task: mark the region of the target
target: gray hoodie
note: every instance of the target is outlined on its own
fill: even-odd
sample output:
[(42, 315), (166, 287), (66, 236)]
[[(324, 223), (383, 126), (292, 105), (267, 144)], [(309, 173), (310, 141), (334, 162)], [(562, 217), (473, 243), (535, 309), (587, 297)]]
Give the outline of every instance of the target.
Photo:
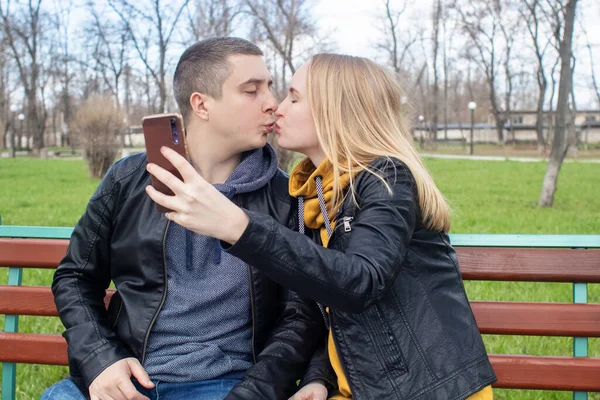
[[(152, 329), (148, 340), (147, 355), (144, 366), (152, 379), (168, 382), (195, 382), (224, 377), (241, 376), (252, 364), (252, 341), (250, 299), (250, 278), (247, 264), (222, 250), (217, 239), (193, 233), (172, 222), (168, 228), (166, 240), (167, 292), (165, 301)], [(246, 153), (242, 161), (225, 182), (214, 186), (229, 198), (258, 190), (267, 184), (277, 171), (277, 158), (272, 146), (268, 145), (263, 148)]]

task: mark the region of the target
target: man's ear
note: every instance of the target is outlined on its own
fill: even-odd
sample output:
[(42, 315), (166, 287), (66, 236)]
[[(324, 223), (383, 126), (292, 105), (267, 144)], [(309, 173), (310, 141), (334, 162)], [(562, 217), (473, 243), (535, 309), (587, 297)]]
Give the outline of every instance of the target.
[(191, 94), (189, 101), (192, 109), (192, 113), (203, 120), (208, 121), (209, 119), (209, 110), (212, 99), (210, 96), (205, 95), (198, 92), (195, 92)]

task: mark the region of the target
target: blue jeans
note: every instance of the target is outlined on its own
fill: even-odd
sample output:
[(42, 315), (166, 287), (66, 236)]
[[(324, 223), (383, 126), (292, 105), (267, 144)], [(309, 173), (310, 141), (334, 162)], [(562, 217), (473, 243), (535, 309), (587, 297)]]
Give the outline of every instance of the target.
[[(151, 389), (146, 389), (142, 387), (134, 380), (134, 384), (140, 393), (146, 396), (151, 400), (223, 400), (237, 382), (241, 381), (238, 379), (218, 379), (206, 381), (187, 383), (171, 383), (167, 382), (153, 381), (155, 388)], [(42, 395), (40, 400), (85, 400), (85, 398), (73, 382), (69, 379), (65, 379), (47, 389)]]

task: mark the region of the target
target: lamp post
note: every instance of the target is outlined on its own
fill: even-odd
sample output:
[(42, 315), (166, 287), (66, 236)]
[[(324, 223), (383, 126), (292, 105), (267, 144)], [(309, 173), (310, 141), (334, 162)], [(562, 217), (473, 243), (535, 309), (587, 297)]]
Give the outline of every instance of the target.
[(10, 108), (11, 114), (11, 122), (12, 126), (11, 137), (11, 146), (12, 158), (15, 158), (16, 156), (15, 142), (16, 126), (14, 118), (14, 114), (18, 111), (18, 107), (17, 106), (13, 104)]
[(468, 107), (471, 112), (471, 120), (470, 141), (470, 147), (469, 154), (473, 156), (474, 150), (473, 151), (474, 131), (474, 113), (477, 106), (475, 102), (473, 101), (472, 101), (468, 103)]
[[(20, 122), (20, 126), (19, 128), (20, 132), (19, 139), (19, 148), (21, 148), (22, 144), (23, 126), (23, 122), (25, 118), (25, 115), (21, 113), (17, 117)], [(28, 142), (28, 139), (27, 140)], [(28, 148), (28, 145), (27, 146)]]
[(423, 148), (423, 127), (424, 117), (423, 115), (419, 115), (418, 117), (420, 128), (419, 140), (419, 144), (421, 149)]

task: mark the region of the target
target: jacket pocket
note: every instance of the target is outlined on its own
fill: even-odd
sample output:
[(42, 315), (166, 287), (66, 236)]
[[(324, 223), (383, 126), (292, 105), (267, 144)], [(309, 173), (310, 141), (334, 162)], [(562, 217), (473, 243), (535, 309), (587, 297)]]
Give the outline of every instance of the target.
[(378, 359), (382, 365), (385, 372), (395, 377), (406, 374), (408, 370), (406, 362), (396, 336), (384, 316), (378, 304), (375, 304), (362, 313), (363, 323), (371, 340)]

